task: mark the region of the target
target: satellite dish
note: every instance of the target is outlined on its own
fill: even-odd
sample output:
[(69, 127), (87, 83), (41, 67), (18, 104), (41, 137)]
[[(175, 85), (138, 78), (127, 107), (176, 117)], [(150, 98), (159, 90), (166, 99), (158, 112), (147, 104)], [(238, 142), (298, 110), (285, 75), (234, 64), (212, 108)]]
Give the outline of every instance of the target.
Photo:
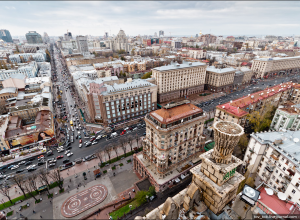
[(296, 143), (300, 142), (299, 141), (299, 138), (295, 138), (292, 140)]
[(287, 197), (284, 193), (280, 192), (277, 193), (279, 194), (277, 194), (279, 199), (284, 201), (285, 199), (286, 201)]
[(251, 198), (255, 197), (256, 194), (254, 189), (250, 187), (245, 187), (244, 190), (244, 194)]
[(261, 199), (261, 197), (260, 195), (258, 199)]
[(274, 194), (273, 190), (268, 188), (266, 189), (265, 189), (267, 194), (271, 196), (272, 195)]

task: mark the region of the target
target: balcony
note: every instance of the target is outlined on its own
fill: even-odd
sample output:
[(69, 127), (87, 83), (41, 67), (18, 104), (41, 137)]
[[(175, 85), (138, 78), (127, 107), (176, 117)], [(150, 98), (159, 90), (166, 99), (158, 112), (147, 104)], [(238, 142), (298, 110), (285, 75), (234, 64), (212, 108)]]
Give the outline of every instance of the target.
[(286, 175), (285, 177), (284, 175), (284, 180), (288, 181), (286, 182), (289, 183), (290, 183), (292, 179), (291, 177)]
[(264, 168), (270, 173), (272, 173), (274, 171), (275, 167), (276, 166), (273, 166), (267, 163), (266, 167)]

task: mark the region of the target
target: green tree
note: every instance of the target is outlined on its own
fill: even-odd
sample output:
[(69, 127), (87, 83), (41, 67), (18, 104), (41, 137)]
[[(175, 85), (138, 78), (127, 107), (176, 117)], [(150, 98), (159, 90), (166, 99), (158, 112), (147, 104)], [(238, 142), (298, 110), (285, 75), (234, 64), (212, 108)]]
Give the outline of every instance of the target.
[(5, 70), (8, 70), (8, 68), (5, 62), (3, 60), (2, 65)]
[(134, 47), (131, 51), (131, 55), (134, 56), (135, 52), (134, 54), (135, 50)]
[(2, 61), (0, 59), (0, 69), (3, 69), (4, 68), (2, 64)]
[(196, 43), (196, 48), (200, 48), (199, 47)]
[(146, 199), (147, 194), (149, 197), (149, 193), (150, 192), (146, 191), (140, 190), (142, 191), (138, 191), (135, 196), (136, 201), (141, 205), (142, 204), (147, 202), (147, 197)]
[(247, 136), (247, 134), (243, 134), (240, 139), (238, 145), (239, 147), (242, 152), (246, 149), (248, 145), (249, 139)]
[(152, 195), (156, 195), (155, 187), (154, 186), (150, 186), (148, 192)]
[(125, 60), (124, 56), (121, 56), (121, 60), (125, 61)]
[(151, 78), (152, 72), (153, 71), (151, 71), (146, 73), (140, 78), (143, 79)]
[(48, 50), (47, 48), (45, 52), (46, 52), (46, 62), (50, 62), (51, 60), (51, 56), (49, 51)]

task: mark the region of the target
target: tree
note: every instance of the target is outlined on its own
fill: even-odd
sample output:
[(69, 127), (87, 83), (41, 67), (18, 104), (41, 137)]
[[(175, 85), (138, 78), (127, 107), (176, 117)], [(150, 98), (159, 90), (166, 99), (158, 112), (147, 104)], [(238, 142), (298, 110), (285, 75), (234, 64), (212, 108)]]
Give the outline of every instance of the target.
[(258, 111), (254, 111), (250, 114), (248, 116), (249, 123), (254, 131), (254, 132), (258, 132), (268, 130), (271, 124), (276, 108), (275, 106), (271, 106), (270, 104), (266, 104), (262, 106), (262, 108)]
[(25, 63), (25, 60), (23, 56), (20, 56), (20, 59), (21, 63)]
[(245, 178), (240, 184), (238, 188), (237, 194), (239, 194), (243, 189), (245, 185), (246, 184), (252, 187), (256, 186), (255, 185), (254, 178), (255, 180), (255, 175), (252, 177), (253, 176), (249, 177), (250, 175), (250, 171), (251, 167), (250, 170), (248, 166), (248, 170), (246, 172), (244, 176)]
[(20, 53), (18, 46), (16, 44), (16, 52), (19, 53)]
[(96, 150), (95, 153), (96, 156), (99, 160), (102, 165), (102, 158), (103, 150), (101, 150), (100, 148)]
[(49, 51), (48, 50), (47, 48), (45, 52), (46, 52), (46, 62), (50, 62), (51, 60), (51, 56)]
[(249, 138), (248, 139), (247, 134), (243, 134), (240, 139), (238, 145), (241, 151), (241, 152), (245, 152), (244, 151), (247, 147), (248, 146)]
[(37, 174), (34, 173), (29, 176), (27, 181), (29, 182), (30, 186), (30, 187), (32, 190), (37, 192), (38, 194), (37, 180), (38, 180), (37, 176), (38, 178)]
[(151, 71), (146, 73), (140, 78), (143, 79), (151, 78), (152, 72), (153, 71)]
[(38, 176), (40, 181), (42, 185), (46, 185), (48, 186), (47, 189), (49, 195), (50, 184), (49, 179), (48, 181), (49, 173), (50, 172), (45, 171), (47, 170), (41, 169), (38, 171)]
[(4, 196), (8, 198), (11, 204), (13, 204), (11, 200), (10, 194), (9, 194), (10, 192), (10, 188), (6, 185), (7, 186), (2, 185), (0, 189), (0, 193)]
[(131, 55), (134, 56), (135, 52), (134, 54), (135, 50), (134, 47), (131, 51)]
[(156, 195), (155, 187), (154, 186), (150, 186), (148, 192), (152, 195)]
[(196, 48), (199, 48), (198, 44), (196, 44)]
[(55, 182), (57, 182), (58, 186), (59, 186), (60, 190), (63, 190), (63, 177), (62, 179), (60, 171), (57, 167), (56, 169), (52, 170), (53, 171), (49, 173), (49, 177)]
[(123, 137), (119, 139), (119, 143), (124, 152), (126, 158), (126, 149), (127, 141), (126, 137)]
[(136, 137), (135, 137), (137, 145), (137, 148), (139, 148), (138, 144), (140, 139), (138, 135), (136, 133)]
[(5, 62), (3, 60), (2, 64), (2, 68), (5, 68), (3, 69), (8, 70), (8, 68)]
[(121, 56), (121, 60), (125, 61), (125, 60), (124, 56)]
[(133, 145), (133, 140), (134, 140), (133, 136), (130, 135), (129, 137), (128, 135), (127, 142), (130, 146), (131, 147), (131, 151), (133, 151), (133, 147), (132, 149)]
[(23, 176), (24, 175), (16, 175), (14, 176), (13, 176), (12, 180), (19, 188), (22, 192), (25, 198), (26, 198), (25, 187), (24, 188), (25, 180)]
[(149, 193), (147, 191), (141, 190), (142, 191), (138, 191), (135, 196), (136, 201), (141, 205), (142, 204), (146, 202), (147, 202), (147, 198), (146, 197)]
[(32, 197), (36, 200), (34, 201), (38, 201), (39, 200), (35, 197), (36, 193), (34, 193), (35, 189), (32, 188), (33, 185), (31, 184), (29, 179), (28, 178), (26, 182), (25, 180), (24, 187), (27, 193), (29, 193), (31, 197)]
[(105, 151), (107, 154), (109, 158), (109, 162), (110, 161), (112, 149), (113, 148), (112, 144), (109, 144), (105, 149)]
[(112, 146), (111, 150), (115, 151), (115, 152), (117, 156), (117, 160), (118, 158), (118, 146), (114, 143)]

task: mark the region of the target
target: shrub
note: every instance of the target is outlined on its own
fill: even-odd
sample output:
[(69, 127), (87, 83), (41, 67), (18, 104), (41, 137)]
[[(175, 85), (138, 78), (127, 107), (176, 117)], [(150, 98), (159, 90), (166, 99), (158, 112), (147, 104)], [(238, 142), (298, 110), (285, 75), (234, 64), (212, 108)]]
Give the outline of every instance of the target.
[(104, 169), (103, 174), (106, 174), (107, 172), (107, 170), (105, 170)]
[(131, 159), (127, 160), (128, 163), (132, 162), (131, 161)]
[(118, 164), (121, 166), (123, 166), (123, 163)]
[(112, 170), (115, 170), (117, 168), (114, 166), (113, 165)]
[(63, 193), (64, 192), (64, 188), (60, 190), (59, 189), (59, 193)]
[(15, 211), (12, 211), (8, 212), (6, 216), (8, 217), (9, 216), (13, 215), (13, 212)]
[(49, 193), (48, 198), (52, 198), (53, 197), (53, 193), (51, 194), (50, 195)]

